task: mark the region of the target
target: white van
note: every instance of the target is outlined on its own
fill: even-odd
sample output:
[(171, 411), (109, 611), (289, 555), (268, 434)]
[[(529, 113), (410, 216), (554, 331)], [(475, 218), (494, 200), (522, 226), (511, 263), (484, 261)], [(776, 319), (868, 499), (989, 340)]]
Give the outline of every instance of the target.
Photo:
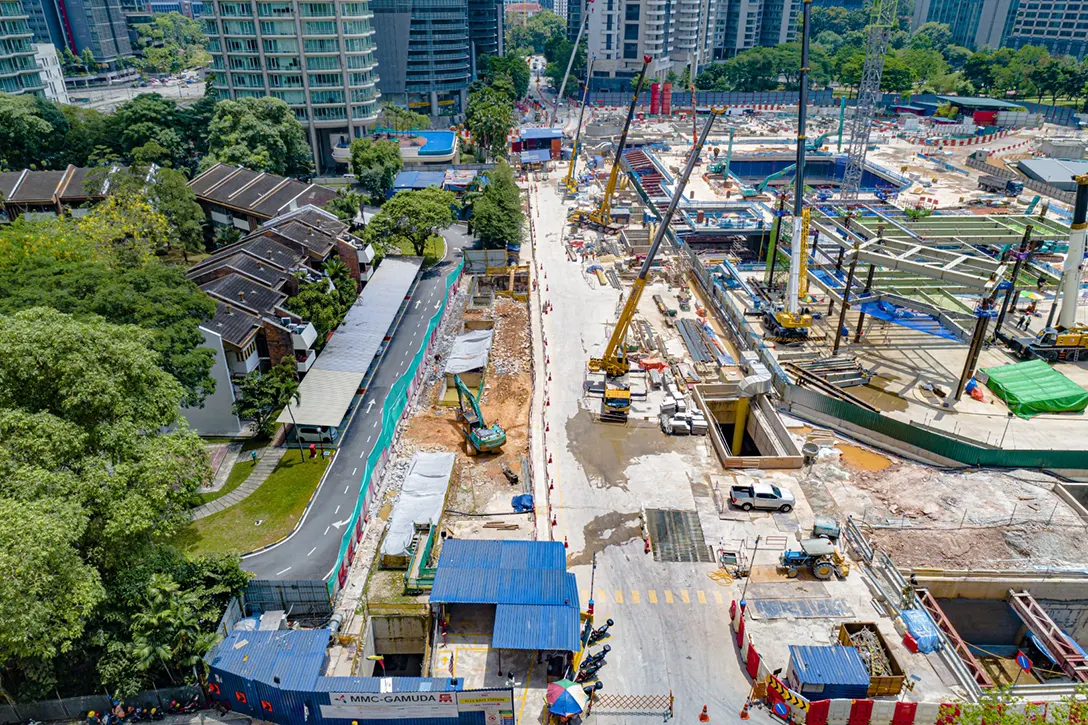
[(297, 439), (306, 443), (329, 444), (334, 443), (337, 435), (337, 429), (335, 428), (320, 426), (298, 426), (297, 431)]

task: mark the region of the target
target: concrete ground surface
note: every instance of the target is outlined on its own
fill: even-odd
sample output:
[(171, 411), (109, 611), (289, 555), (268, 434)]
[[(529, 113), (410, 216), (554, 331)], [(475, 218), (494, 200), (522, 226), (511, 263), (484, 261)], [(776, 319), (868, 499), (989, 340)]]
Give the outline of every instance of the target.
[(435, 313), (446, 292), (446, 279), (459, 261), (460, 250), (472, 242), (462, 227), (454, 226), (444, 232), (447, 245), (446, 257), (439, 263), (423, 271), (404, 315), (386, 350), (363, 400), (356, 405), (356, 412), (302, 522), (292, 534), (281, 542), (258, 553), (243, 557), (243, 567), (262, 579), (310, 580), (327, 578), (332, 575), (344, 531), (360, 493), (361, 471), (376, 442), (376, 432), (381, 423), (381, 406), (390, 388), (404, 372), (408, 362), (426, 342), (426, 324)]
[(193, 509), (192, 516), (194, 520), (201, 519), (224, 510), (238, 503), (246, 498), (259, 488), (272, 473), (275, 469), (283, 455), (284, 451), (280, 448), (267, 447), (258, 452), (259, 460), (243, 483), (226, 495)]

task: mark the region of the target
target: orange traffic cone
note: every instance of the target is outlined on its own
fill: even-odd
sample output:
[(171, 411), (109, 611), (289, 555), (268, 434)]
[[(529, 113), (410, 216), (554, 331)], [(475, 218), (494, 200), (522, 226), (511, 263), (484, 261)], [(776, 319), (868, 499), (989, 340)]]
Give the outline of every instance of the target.
[(744, 705), (740, 714), (740, 720), (749, 720), (750, 716), (748, 711), (749, 709), (749, 702), (746, 698)]
[(699, 722), (710, 722), (710, 718), (708, 714), (707, 706), (704, 705), (701, 712), (699, 716)]

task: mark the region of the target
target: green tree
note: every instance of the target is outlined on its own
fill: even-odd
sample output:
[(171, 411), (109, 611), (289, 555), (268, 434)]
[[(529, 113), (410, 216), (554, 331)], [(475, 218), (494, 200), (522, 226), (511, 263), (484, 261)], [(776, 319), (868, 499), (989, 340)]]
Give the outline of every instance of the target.
[(506, 46), (511, 49), (527, 48), (535, 54), (546, 54), (549, 44), (553, 44), (558, 40), (566, 40), (566, 20), (549, 10), (543, 10), (528, 19), (525, 23), (509, 24), (506, 29)]
[(418, 130), (424, 130), (430, 128), (430, 120), (429, 116), (398, 107), (390, 103), (383, 103), (376, 126), (383, 128), (399, 131)]
[(84, 67), (87, 73), (95, 73), (98, 69), (98, 64), (90, 48), (84, 48), (80, 56), (81, 63)]
[(385, 203), (365, 229), (364, 239), (382, 253), (386, 253), (396, 246), (399, 240), (404, 240), (411, 245), (417, 256), (423, 256), (429, 238), (452, 225), (454, 220), (452, 209), (457, 200), (453, 193), (432, 186), (424, 189), (397, 193)]
[(997, 53), (989, 49), (984, 49), (968, 57), (963, 64), (962, 73), (966, 80), (970, 82), (977, 92), (984, 93), (991, 89), (995, 82), (995, 69), (999, 62), (1011, 62), (1010, 54), (1004, 52), (1003, 57), (998, 58)]
[(530, 80), (530, 72), (528, 63), (522, 58), (509, 54), (505, 56), (497, 56), (481, 55), (478, 64), (479, 71), (484, 83), (490, 84), (500, 78), (506, 78), (512, 85), (515, 94), (511, 101), (515, 102), (525, 97), (528, 91)]
[(896, 54), (906, 67), (909, 68), (916, 81), (921, 84), (934, 83), (947, 74), (949, 70), (948, 64), (938, 50), (929, 48), (916, 48), (912, 47), (900, 51)]
[(202, 163), (207, 167), (217, 162), (240, 165), (253, 170), (292, 176), (302, 176), (312, 173), (313, 165), (311, 154), (303, 128), (288, 105), (284, 101), (270, 97), (219, 101), (208, 130), (208, 155)]
[(952, 33), (951, 28), (948, 24), (933, 22), (925, 22), (914, 33), (909, 44), (911, 48), (922, 50), (931, 49), (942, 53), (952, 42)]
[(299, 387), (294, 356), (288, 356), (266, 373), (255, 370), (247, 375), (238, 385), (238, 396), (233, 408), (236, 415), (245, 420), (250, 420), (262, 436), (269, 437), (275, 432), (276, 421), (274, 416), (291, 402), (300, 403)]
[(350, 166), (361, 186), (371, 197), (381, 199), (392, 190), (397, 175), (403, 167), (399, 143), (395, 141), (373, 140), (369, 138), (359, 138), (352, 140), (350, 147), (351, 159)]
[(911, 68), (902, 60), (894, 55), (890, 55), (886, 58), (881, 80), (880, 87), (882, 91), (899, 93), (910, 91), (913, 87), (915, 77)]
[(351, 191), (341, 191), (325, 205), (324, 209), (333, 213), (343, 222), (350, 225), (353, 224), (365, 200), (364, 195)]
[(39, 106), (34, 96), (16, 96), (0, 93), (0, 169), (9, 170), (20, 170), (26, 168), (40, 168), (44, 152), (54, 131), (54, 127), (39, 114)]
[(512, 170), (505, 162), (501, 162), (488, 172), (488, 183), (481, 195), (473, 202), (472, 223), (477, 237), (486, 248), (505, 248), (508, 242), (520, 241), (524, 222), (524, 215), (521, 207), (520, 192), (515, 182)]
[(967, 60), (972, 55), (972, 51), (962, 46), (956, 45), (948, 45), (943, 49), (942, 54), (952, 69), (958, 70), (962, 68)]
[(506, 94), (488, 86), (469, 92), (465, 125), (472, 135), (476, 145), (487, 157), (505, 157), (507, 143), (507, 137), (515, 122), (512, 104)]

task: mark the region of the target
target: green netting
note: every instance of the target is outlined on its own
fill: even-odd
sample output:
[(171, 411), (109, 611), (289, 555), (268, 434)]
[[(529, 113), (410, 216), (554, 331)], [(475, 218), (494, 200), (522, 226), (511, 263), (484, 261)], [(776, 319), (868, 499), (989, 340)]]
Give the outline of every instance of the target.
[(331, 595), (339, 588), (338, 573), (345, 560), (352, 542), (356, 535), (356, 531), (369, 490), (375, 468), (394, 438), (397, 425), (408, 402), (407, 390), (418, 372), (429, 342), (444, 313), (448, 300), (450, 288), (459, 277), (464, 263), (463, 258), (446, 279), (446, 290), (439, 308), (429, 321), (427, 331), (420, 348), (413, 357), (407, 369), (390, 388), (382, 407), (381, 425), (376, 442), (362, 472), (360, 492), (342, 540), (335, 567), (328, 583)]
[(1022, 418), (1028, 418), (1041, 413), (1070, 412), (1081, 412), (1088, 406), (1088, 391), (1077, 384), (1042, 360), (1036, 360), (982, 369), (989, 377), (987, 385), (993, 392), (1006, 402), (1013, 413)]

